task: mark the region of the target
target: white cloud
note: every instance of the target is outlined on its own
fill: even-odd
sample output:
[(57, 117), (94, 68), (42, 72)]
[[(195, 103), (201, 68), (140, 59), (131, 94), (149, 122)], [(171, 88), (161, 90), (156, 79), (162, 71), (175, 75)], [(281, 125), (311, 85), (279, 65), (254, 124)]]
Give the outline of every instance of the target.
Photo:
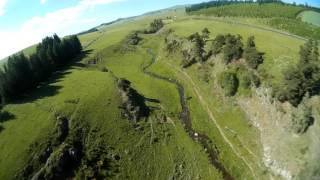
[(22, 24), (20, 28), (16, 31), (0, 31), (0, 37), (1, 41), (0, 48), (0, 60), (16, 52), (33, 44), (40, 42), (42, 38), (48, 35), (53, 35), (51, 34), (56, 33), (60, 36), (67, 35), (71, 33), (75, 33), (81, 30), (75, 28), (85, 24), (92, 23), (96, 24), (95, 19), (87, 19), (82, 17), (82, 16), (88, 8), (93, 7), (97, 5), (107, 4), (115, 2), (122, 1), (123, 0), (81, 0), (76, 6), (62, 9), (52, 12), (48, 13), (43, 16), (37, 16), (33, 17)]
[(41, 5), (42, 4), (44, 4), (48, 1), (46, 0), (40, 0)]
[(0, 16), (2, 16), (5, 12), (5, 5), (7, 4), (7, 0), (0, 0)]

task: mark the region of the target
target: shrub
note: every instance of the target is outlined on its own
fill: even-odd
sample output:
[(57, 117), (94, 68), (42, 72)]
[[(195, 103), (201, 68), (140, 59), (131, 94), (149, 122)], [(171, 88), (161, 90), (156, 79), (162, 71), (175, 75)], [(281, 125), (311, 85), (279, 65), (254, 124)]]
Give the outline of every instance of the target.
[(161, 20), (163, 19), (154, 19), (150, 24), (149, 30), (146, 30), (145, 32), (146, 34), (155, 33), (159, 31), (164, 25), (163, 21)]
[(313, 126), (314, 120), (314, 119), (312, 115), (312, 109), (305, 104), (306, 103), (302, 103), (298, 106), (297, 111), (293, 112), (292, 125), (292, 129), (295, 133), (300, 134), (305, 133), (312, 124)]

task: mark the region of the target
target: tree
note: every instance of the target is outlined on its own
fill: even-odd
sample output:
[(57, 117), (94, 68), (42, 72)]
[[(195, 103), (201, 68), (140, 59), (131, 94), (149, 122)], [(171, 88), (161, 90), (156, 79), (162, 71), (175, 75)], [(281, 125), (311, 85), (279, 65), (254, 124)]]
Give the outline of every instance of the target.
[(202, 38), (204, 42), (206, 40), (209, 39), (210, 35), (210, 30), (209, 32), (208, 28), (204, 28), (202, 31)]
[(313, 45), (314, 43), (310, 40), (300, 47), (300, 59), (296, 67), (290, 68), (286, 71), (284, 81), (282, 87), (280, 87), (277, 93), (277, 98), (281, 101), (289, 101), (292, 105), (297, 106), (299, 105), (302, 99), (305, 95), (307, 93), (311, 95), (315, 95), (320, 93), (320, 67), (318, 61), (317, 52), (317, 48)]
[(246, 47), (244, 51), (244, 57), (249, 67), (253, 69), (257, 69), (257, 68), (263, 61), (262, 53), (258, 52), (256, 48), (256, 46), (254, 40), (254, 36), (250, 36), (247, 41), (247, 43)]
[(154, 19), (150, 24), (150, 28), (148, 32), (146, 33), (155, 33), (161, 29), (164, 25), (163, 21), (161, 20), (163, 19)]
[(220, 75), (219, 80), (219, 81), (221, 88), (225, 90), (225, 94), (228, 96), (234, 96), (237, 92), (239, 85), (239, 81), (235, 73), (231, 72), (224, 72)]
[(227, 64), (231, 62), (231, 60), (235, 59), (236, 60), (242, 57), (243, 49), (243, 45), (241, 41), (242, 37), (239, 35), (236, 36), (228, 34), (225, 37), (226, 41), (225, 39), (226, 44), (223, 49), (224, 56), (223, 57), (226, 64)]
[(212, 54), (215, 55), (219, 54), (222, 50), (222, 49), (225, 44), (225, 36), (220, 34), (216, 36), (212, 43), (211, 48)]

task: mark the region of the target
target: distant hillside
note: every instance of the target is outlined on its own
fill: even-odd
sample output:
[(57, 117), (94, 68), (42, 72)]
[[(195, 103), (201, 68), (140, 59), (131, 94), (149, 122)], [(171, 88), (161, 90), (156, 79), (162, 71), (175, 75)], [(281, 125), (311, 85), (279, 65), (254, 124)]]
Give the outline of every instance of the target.
[[(220, 1), (213, 1), (211, 2), (203, 3), (192, 5), (186, 8), (186, 12), (190, 15), (202, 15), (220, 17), (239, 17), (260, 18), (264, 18), (261, 22), (262, 24), (270, 26), (274, 28), (290, 32), (290, 33), (307, 38), (320, 39), (320, 28), (313, 23), (301, 19), (299, 15), (305, 12), (309, 11), (316, 12), (320, 10), (318, 8), (300, 5), (291, 4), (287, 4), (282, 2), (271, 2), (267, 3), (251, 2), (242, 2)], [(313, 19), (318, 17), (312, 17)]]
[(230, 4), (215, 6), (207, 8), (200, 8), (202, 9), (193, 10), (192, 6), (187, 10), (193, 14), (197, 14), (214, 15), (219, 17), (230, 16), (254, 17), (265, 18), (272, 18), (276, 17), (289, 18), (296, 18), (297, 15), (301, 12), (307, 9), (306, 7), (296, 6), (278, 3), (269, 3), (265, 4), (251, 3), (234, 3)]

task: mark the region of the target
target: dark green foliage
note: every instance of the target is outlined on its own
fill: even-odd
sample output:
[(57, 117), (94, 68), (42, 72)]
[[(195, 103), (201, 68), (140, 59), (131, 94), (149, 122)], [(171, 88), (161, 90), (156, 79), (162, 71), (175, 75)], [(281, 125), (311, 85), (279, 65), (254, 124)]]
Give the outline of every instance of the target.
[(161, 20), (163, 19), (154, 19), (150, 24), (149, 30), (146, 30), (145, 33), (148, 34), (155, 33), (159, 31), (164, 25), (163, 21)]
[(219, 54), (222, 50), (222, 49), (225, 44), (225, 36), (220, 34), (219, 35), (218, 34), (212, 43), (212, 54), (215, 55)]
[(250, 38), (249, 36), (246, 47), (244, 51), (244, 57), (249, 67), (253, 69), (257, 69), (259, 65), (263, 63), (263, 60), (262, 53), (258, 52), (255, 45), (254, 38), (252, 35)]
[(28, 90), (37, 86), (41, 82), (47, 79), (54, 71), (63, 66), (69, 61), (82, 51), (82, 47), (80, 42), (77, 36), (72, 36), (65, 38), (62, 41), (56, 34), (52, 37), (47, 37), (38, 45), (35, 53), (27, 57), (22, 53), (16, 54), (8, 58), (7, 62), (4, 66), (3, 70), (0, 70), (0, 92), (1, 102), (4, 103), (9, 100), (12, 100), (17, 98), (21, 95)]
[(204, 28), (202, 31), (202, 36), (203, 40), (205, 40), (209, 39), (210, 35), (210, 30), (209, 32), (208, 28)]
[(292, 129), (295, 133), (300, 134), (305, 133), (312, 124), (313, 126), (314, 120), (314, 119), (312, 115), (312, 109), (304, 103), (301, 103), (296, 111), (293, 112), (292, 124)]
[(275, 89), (275, 94), (277, 98), (281, 101), (289, 101), (293, 105), (297, 107), (307, 92), (311, 95), (320, 94), (320, 68), (318, 60), (318, 52), (317, 47), (316, 49), (317, 44), (310, 40), (306, 44), (300, 47), (300, 60), (297, 66), (289, 69), (285, 73), (285, 77), (284, 81), (281, 86)]
[(226, 95), (229, 96), (234, 96), (237, 92), (239, 85), (239, 81), (236, 74), (232, 72), (224, 72), (220, 75), (219, 80), (220, 87), (224, 89)]
[(241, 41), (242, 37), (239, 35), (236, 36), (234, 35), (227, 34), (225, 37), (225, 45), (223, 49), (224, 56), (223, 57), (225, 63), (227, 64), (231, 62), (234, 58), (236, 60), (242, 57), (243, 49), (243, 44)]

